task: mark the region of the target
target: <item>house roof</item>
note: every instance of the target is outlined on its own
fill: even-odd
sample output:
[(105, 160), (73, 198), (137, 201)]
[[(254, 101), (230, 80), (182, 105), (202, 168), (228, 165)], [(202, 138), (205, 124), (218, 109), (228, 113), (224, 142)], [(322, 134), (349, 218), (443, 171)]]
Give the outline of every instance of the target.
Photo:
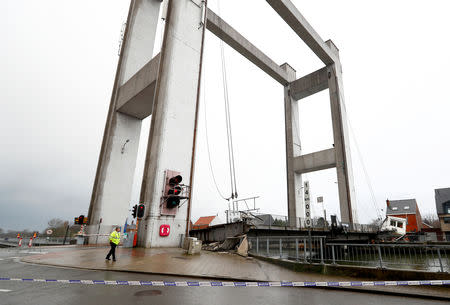
[(202, 216), (204, 217), (200, 217), (194, 224), (194, 226), (199, 226), (208, 225), (213, 221), (216, 216)]
[(388, 207), (387, 205), (386, 211), (386, 215), (412, 214), (416, 214), (416, 211), (417, 203), (415, 199), (407, 199), (405, 200), (389, 200), (390, 203)]
[(439, 189), (435, 189), (435, 198), (437, 214), (444, 214), (444, 203), (450, 201), (450, 188), (443, 188)]

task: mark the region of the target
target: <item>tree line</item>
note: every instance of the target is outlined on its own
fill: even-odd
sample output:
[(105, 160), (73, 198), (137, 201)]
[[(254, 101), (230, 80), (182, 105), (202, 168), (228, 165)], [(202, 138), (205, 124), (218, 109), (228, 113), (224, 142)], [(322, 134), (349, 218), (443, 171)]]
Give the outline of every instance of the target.
[[(53, 218), (49, 220), (45, 229), (41, 231), (37, 230), (23, 229), (25, 230), (6, 230), (0, 228), (0, 237), (7, 238), (16, 238), (18, 234), (24, 238), (28, 238), (33, 236), (36, 231), (38, 237), (45, 237), (49, 236), (54, 237), (64, 237), (67, 230), (67, 237), (72, 237), (77, 234), (80, 229), (80, 225), (70, 225), (69, 227), (69, 222), (58, 218)], [(52, 230), (52, 234), (48, 235), (46, 234), (47, 230)]]

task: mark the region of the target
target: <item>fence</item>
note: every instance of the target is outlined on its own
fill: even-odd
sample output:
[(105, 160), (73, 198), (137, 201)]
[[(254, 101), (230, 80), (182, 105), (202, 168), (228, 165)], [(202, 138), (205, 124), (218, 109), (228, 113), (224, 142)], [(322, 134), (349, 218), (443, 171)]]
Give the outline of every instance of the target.
[(313, 263), (339, 265), (346, 265), (383, 268), (392, 269), (409, 269), (442, 272), (450, 272), (450, 246), (442, 245), (387, 244), (360, 244), (338, 243), (327, 243), (324, 236), (296, 236), (292, 237), (249, 237), (249, 253), (272, 258), (291, 260), (306, 263)]

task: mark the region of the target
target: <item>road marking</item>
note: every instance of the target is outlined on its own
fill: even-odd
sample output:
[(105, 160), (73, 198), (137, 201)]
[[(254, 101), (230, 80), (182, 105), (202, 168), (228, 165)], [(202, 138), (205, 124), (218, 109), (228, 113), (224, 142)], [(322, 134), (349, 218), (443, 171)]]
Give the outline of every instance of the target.
[(13, 290), (5, 289), (0, 289), (0, 292), (9, 292)]
[(69, 280), (47, 279), (17, 278), (12, 278), (0, 277), (0, 281), (36, 282), (55, 283), (73, 284), (94, 285), (110, 285), (133, 286), (153, 286), (200, 287), (338, 287), (361, 286), (427, 286), (431, 285), (438, 286), (450, 285), (450, 280), (430, 280), (408, 281), (374, 281), (330, 282), (292, 282), (288, 281), (268, 282), (242, 282), (202, 281), (141, 281), (111, 280), (107, 281), (103, 280)]

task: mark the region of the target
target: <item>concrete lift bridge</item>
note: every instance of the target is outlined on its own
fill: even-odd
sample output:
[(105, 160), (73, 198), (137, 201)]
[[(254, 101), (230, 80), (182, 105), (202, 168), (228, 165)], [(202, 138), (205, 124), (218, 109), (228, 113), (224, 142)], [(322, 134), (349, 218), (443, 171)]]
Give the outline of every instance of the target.
[[(207, 8), (207, 0), (132, 0), (130, 7), (116, 74), (88, 215), (90, 228), (104, 227), (105, 233), (113, 225), (123, 225), (127, 216), (136, 164), (142, 120), (152, 114), (151, 124), (140, 196), (140, 202), (146, 206), (145, 214), (139, 223), (138, 245), (142, 247), (174, 247), (179, 245), (181, 235), (187, 235), (192, 201), (190, 195), (194, 172), (198, 114), (205, 30), (210, 31), (278, 82), (284, 89), (288, 209), (288, 221), (291, 228), (299, 228), (298, 218), (304, 217), (304, 203), (298, 191), (302, 184), (302, 174), (335, 167), (337, 171), (341, 222), (351, 224), (355, 221), (354, 208), (355, 200), (348, 131), (344, 106), (342, 72), (338, 49), (331, 40), (325, 42), (306, 20), (290, 0), (267, 0), (267, 2), (292, 29), (310, 48), (324, 64), (323, 68), (298, 78), (294, 68), (287, 63), (280, 65), (272, 60), (219, 16)], [(300, 148), (300, 135), (298, 131), (298, 100), (329, 88), (333, 130), (334, 146), (325, 150), (303, 155)], [(183, 182), (189, 191), (186, 195), (189, 203), (177, 206), (168, 206), (166, 200), (169, 180), (178, 175), (183, 177)], [(160, 14), (165, 22), (161, 51), (152, 58), (152, 52), (155, 47), (155, 36)], [(162, 226), (170, 226), (170, 233), (167, 237), (159, 234)]]

